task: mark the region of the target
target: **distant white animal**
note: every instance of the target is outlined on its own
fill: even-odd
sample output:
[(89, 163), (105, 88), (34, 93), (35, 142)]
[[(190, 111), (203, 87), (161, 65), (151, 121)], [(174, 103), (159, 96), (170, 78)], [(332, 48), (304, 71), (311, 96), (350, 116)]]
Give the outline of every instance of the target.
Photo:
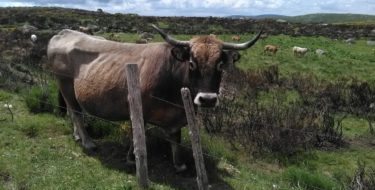
[(36, 42), (37, 40), (37, 36), (34, 34), (32, 34), (30, 38), (32, 42)]
[(295, 56), (301, 56), (305, 55), (308, 50), (307, 48), (297, 47), (299, 46), (294, 46), (293, 48), (293, 52)]
[(367, 45), (372, 46), (374, 46), (375, 45), (375, 41), (369, 40), (367, 41)]
[(355, 39), (353, 38), (348, 38), (348, 39), (344, 41), (349, 44), (354, 44), (355, 43)]
[(318, 49), (315, 51), (316, 53), (319, 57), (324, 55), (325, 53), (326, 55), (326, 51), (325, 51), (321, 49)]

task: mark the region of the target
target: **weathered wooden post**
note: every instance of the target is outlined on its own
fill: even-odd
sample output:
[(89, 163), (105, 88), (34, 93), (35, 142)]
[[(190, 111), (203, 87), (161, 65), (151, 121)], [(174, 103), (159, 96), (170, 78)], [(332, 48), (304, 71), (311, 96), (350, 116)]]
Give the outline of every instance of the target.
[(193, 104), (190, 92), (188, 88), (182, 88), (181, 91), (183, 101), (189, 128), (189, 133), (191, 140), (195, 162), (196, 169), (197, 175), (197, 182), (199, 190), (207, 190), (209, 189), (208, 184), (208, 180), (204, 162), (202, 149), (201, 144), (200, 136), (199, 133), (199, 129), (195, 116)]
[(128, 90), (128, 99), (129, 103), (132, 126), (133, 135), (134, 151), (136, 163), (136, 172), (138, 183), (141, 188), (148, 188), (148, 179), (147, 156), (145, 135), (143, 115), (142, 107), (141, 94), (139, 80), (139, 72), (137, 64), (126, 64), (126, 70)]

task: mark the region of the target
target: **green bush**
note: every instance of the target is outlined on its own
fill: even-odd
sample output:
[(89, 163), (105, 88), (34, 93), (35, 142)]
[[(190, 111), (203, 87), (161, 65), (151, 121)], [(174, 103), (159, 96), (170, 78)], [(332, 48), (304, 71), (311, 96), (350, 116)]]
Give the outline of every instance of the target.
[(87, 126), (87, 128), (86, 128), (90, 135), (94, 138), (106, 138), (121, 142), (124, 140), (125, 134), (127, 134), (128, 133), (124, 131), (120, 125), (124, 125), (125, 127), (125, 124), (121, 124), (117, 122), (112, 122), (95, 117), (87, 115), (85, 115), (84, 118), (84, 122)]
[(322, 189), (329, 190), (340, 189), (340, 186), (334, 181), (330, 179), (326, 176), (322, 174), (295, 167), (290, 167), (283, 173), (283, 177), (288, 180), (291, 184), (295, 185), (293, 186), (301, 187), (308, 190)]
[(39, 86), (35, 86), (30, 89), (28, 93), (26, 93), (25, 101), (28, 108), (30, 112), (37, 113), (41, 113), (46, 112), (53, 113), (55, 109), (56, 110), (58, 105), (57, 102), (57, 90), (53, 90), (56, 88), (54, 84), (48, 84), (50, 85), (45, 85), (41, 87)]

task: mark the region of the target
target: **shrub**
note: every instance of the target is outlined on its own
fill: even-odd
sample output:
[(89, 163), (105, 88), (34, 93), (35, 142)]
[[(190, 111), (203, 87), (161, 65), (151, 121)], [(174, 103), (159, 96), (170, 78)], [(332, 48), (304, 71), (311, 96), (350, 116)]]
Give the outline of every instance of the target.
[(26, 95), (25, 100), (27, 106), (29, 110), (30, 111), (34, 113), (41, 113), (46, 112), (53, 113), (56, 108), (57, 110), (57, 91), (52, 89), (57, 88), (53, 85), (49, 84), (50, 85), (42, 85), (42, 87), (33, 86)]
[(310, 190), (321, 189), (331, 190), (336, 189), (340, 189), (340, 185), (339, 185), (334, 181), (330, 179), (326, 176), (317, 172), (308, 171), (308, 170), (295, 167), (290, 167), (283, 173), (283, 177), (296, 187), (301, 187), (304, 189)]
[[(235, 148), (239, 147), (244, 148), (251, 154), (273, 153), (282, 156), (292, 156), (313, 147), (324, 148), (336, 148), (345, 145), (343, 139), (341, 121), (346, 117), (334, 119), (335, 112), (329, 99), (318, 97), (319, 93), (314, 90), (323, 90), (327, 88), (314, 88), (310, 86), (320, 87), (319, 83), (312, 80), (301, 80), (307, 76), (295, 76), (295, 81), (284, 82), (279, 80), (277, 76), (278, 70), (273, 66), (262, 71), (256, 71), (245, 73), (240, 73), (231, 78), (224, 75), (226, 80), (221, 91), (221, 104), (216, 108), (209, 110), (201, 110), (202, 122), (207, 132), (224, 136)], [(336, 92), (338, 88), (333, 88), (334, 96), (340, 96)], [(266, 82), (254, 83), (255, 79)], [(294, 82), (293, 86), (290, 82)]]

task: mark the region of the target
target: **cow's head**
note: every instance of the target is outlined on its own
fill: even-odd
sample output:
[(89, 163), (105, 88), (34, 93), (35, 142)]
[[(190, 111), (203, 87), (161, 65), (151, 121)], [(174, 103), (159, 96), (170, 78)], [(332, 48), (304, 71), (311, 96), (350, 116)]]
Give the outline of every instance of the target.
[(259, 38), (262, 32), (260, 32), (252, 39), (244, 43), (238, 44), (223, 42), (212, 35), (200, 36), (192, 38), (190, 41), (180, 41), (173, 38), (154, 25), (151, 26), (156, 29), (166, 42), (170, 44), (174, 47), (171, 51), (172, 54), (178, 61), (189, 63), (188, 85), (194, 96), (194, 103), (199, 106), (206, 107), (212, 107), (218, 105), (218, 93), (223, 69), (239, 60), (240, 56), (236, 50), (243, 50), (251, 47)]

